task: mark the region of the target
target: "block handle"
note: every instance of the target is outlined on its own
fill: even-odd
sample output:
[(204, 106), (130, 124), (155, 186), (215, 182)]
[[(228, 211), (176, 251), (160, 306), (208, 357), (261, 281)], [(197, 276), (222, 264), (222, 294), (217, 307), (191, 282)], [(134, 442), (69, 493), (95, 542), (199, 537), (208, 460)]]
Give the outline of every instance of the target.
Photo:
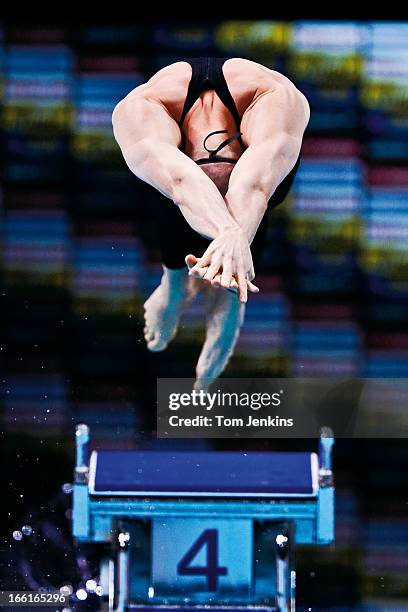
[(76, 483), (85, 483), (87, 480), (89, 469), (89, 438), (90, 440), (89, 428), (86, 424), (82, 423), (77, 424), (75, 433), (76, 439), (76, 456), (75, 479)]

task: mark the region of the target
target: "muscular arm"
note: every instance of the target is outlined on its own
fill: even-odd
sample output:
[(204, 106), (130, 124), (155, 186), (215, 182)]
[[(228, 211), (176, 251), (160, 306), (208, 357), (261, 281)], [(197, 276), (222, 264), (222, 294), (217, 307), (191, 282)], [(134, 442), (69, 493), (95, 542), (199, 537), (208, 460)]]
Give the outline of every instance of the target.
[(114, 135), (120, 147), (127, 165), (134, 174), (155, 188), (179, 206), (182, 213), (192, 228), (205, 237), (212, 239), (229, 228), (239, 230), (239, 226), (229, 212), (222, 197), (214, 184), (198, 166), (178, 149), (180, 141), (180, 131), (176, 123), (161, 104), (144, 93), (142, 85), (140, 93), (133, 93), (118, 104), (114, 111), (112, 119)]
[[(278, 186), (294, 167), (300, 151), (303, 134), (309, 119), (309, 108), (306, 99), (289, 80), (280, 75), (281, 82), (275, 83), (271, 89), (260, 95), (242, 116), (241, 127), (244, 142), (248, 147), (239, 159), (230, 176), (228, 192), (225, 197), (225, 201), (231, 214), (243, 230), (250, 245), (267, 208), (268, 201)], [(218, 284), (220, 275), (215, 273), (209, 248), (191, 270), (195, 273), (208, 279), (214, 284)], [(227, 286), (220, 277), (222, 286)]]
[(231, 213), (245, 232), (249, 242), (251, 243), (267, 207), (268, 202), (278, 186), (294, 167), (300, 151), (303, 134), (309, 119), (309, 108), (305, 97), (288, 80), (288, 84), (279, 84), (272, 90), (261, 95), (254, 105), (245, 112), (241, 124), (244, 140), (249, 146), (238, 161), (231, 175), (225, 200)]

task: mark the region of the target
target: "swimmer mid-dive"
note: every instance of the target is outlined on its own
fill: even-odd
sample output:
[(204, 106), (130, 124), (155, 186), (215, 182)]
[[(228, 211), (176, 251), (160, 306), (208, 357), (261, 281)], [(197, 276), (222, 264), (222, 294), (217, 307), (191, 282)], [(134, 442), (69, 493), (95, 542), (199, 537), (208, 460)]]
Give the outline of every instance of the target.
[(266, 232), (266, 211), (282, 202), (290, 189), (298, 166), (303, 135), (309, 119), (309, 106), (305, 97), (288, 78), (255, 62), (239, 58), (222, 59), (205, 57), (174, 63), (157, 72), (148, 82), (134, 89), (115, 107), (112, 118), (114, 134), (129, 168), (139, 178), (153, 187), (174, 204), (164, 202), (157, 221), (160, 239), (163, 273), (160, 284), (145, 303), (145, 338), (150, 351), (164, 350), (175, 335), (181, 314), (201, 287), (206, 295), (207, 328), (206, 337), (196, 368), (195, 388), (206, 388), (224, 369), (235, 345), (243, 320), (248, 291), (255, 293), (260, 289), (253, 283)]

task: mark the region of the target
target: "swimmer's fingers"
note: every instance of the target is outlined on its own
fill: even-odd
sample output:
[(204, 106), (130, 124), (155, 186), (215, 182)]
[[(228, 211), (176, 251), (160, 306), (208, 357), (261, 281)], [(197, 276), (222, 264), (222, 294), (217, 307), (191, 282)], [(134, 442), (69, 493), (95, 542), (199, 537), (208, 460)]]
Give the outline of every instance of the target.
[[(250, 281), (247, 278), (246, 284), (247, 282), (247, 290), (253, 293), (259, 293), (259, 288)], [(229, 289), (237, 289), (238, 287), (238, 285), (234, 277), (230, 285)]]
[[(219, 271), (214, 277), (211, 281), (211, 285), (217, 288), (220, 287), (221, 283), (222, 271)], [(231, 283), (230, 288), (234, 285), (232, 284)], [(233, 280), (232, 282), (234, 282)]]
[[(200, 260), (194, 255), (190, 254), (186, 256), (185, 261), (190, 271)], [(218, 271), (212, 278), (210, 282), (215, 287), (220, 287), (222, 284), (222, 272)], [(248, 291), (254, 293), (259, 293), (259, 287), (252, 283), (250, 279), (246, 280)], [(238, 283), (232, 275), (230, 282), (229, 287), (222, 286), (225, 288), (236, 291), (238, 288)], [(207, 274), (208, 266), (205, 271), (205, 274)], [(254, 277), (254, 273), (252, 277), (252, 280)]]
[(202, 278), (206, 281), (211, 282), (214, 277), (218, 274), (221, 266), (221, 262), (222, 258), (221, 254), (214, 254), (214, 255), (210, 264), (205, 272), (204, 276)]
[(221, 284), (221, 272), (218, 272), (211, 281), (211, 285), (215, 287), (219, 287)]
[(247, 279), (247, 286), (249, 291), (253, 293), (259, 293), (259, 287), (258, 287), (251, 282), (251, 281)]
[(243, 263), (241, 258), (238, 263), (238, 268), (236, 273), (238, 286), (238, 298), (241, 303), (247, 303), (247, 280), (245, 277), (245, 272)]
[(191, 269), (188, 274), (194, 278), (202, 280), (205, 275), (207, 271), (207, 267), (201, 268), (195, 268), (195, 267)]
[(188, 254), (185, 258), (185, 262), (189, 270), (198, 262), (198, 258), (194, 255), (192, 254)]
[[(252, 292), (253, 293), (259, 293), (260, 289), (250, 281), (247, 278), (247, 285), (248, 291)], [(221, 273), (219, 273), (212, 279), (211, 284), (215, 287), (220, 287), (221, 283)], [(234, 277), (233, 277), (230, 284), (229, 289), (232, 290), (236, 290), (238, 287), (238, 285)]]
[(189, 271), (189, 275), (190, 275), (196, 278), (201, 278), (205, 275), (206, 271), (212, 260), (212, 253), (207, 250), (202, 257), (197, 259), (197, 261)]
[(200, 259), (191, 254), (190, 254), (185, 257), (185, 262), (188, 268), (188, 275), (192, 277), (197, 279), (201, 279), (207, 271), (207, 267), (200, 270), (198, 266)]
[(221, 276), (221, 280), (220, 283), (222, 287), (226, 289), (230, 287), (233, 278), (232, 273), (232, 263), (231, 259), (227, 257), (223, 261), (223, 268)]

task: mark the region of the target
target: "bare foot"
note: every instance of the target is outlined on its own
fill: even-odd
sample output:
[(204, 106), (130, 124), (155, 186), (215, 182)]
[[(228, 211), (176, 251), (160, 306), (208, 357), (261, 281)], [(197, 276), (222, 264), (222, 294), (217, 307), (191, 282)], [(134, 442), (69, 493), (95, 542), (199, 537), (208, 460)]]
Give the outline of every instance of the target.
[(243, 322), (245, 313), (245, 304), (239, 302), (236, 295), (228, 291), (207, 286), (206, 293), (207, 329), (206, 338), (196, 368), (196, 380), (193, 388), (206, 390), (209, 386), (224, 370), (231, 356)]
[(144, 315), (145, 321), (144, 336), (149, 350), (154, 351), (160, 351), (164, 350), (176, 335), (180, 316), (198, 291), (198, 282), (188, 277), (188, 270), (184, 268), (180, 270), (169, 270), (163, 266), (163, 275), (160, 284), (154, 291), (144, 304)]

